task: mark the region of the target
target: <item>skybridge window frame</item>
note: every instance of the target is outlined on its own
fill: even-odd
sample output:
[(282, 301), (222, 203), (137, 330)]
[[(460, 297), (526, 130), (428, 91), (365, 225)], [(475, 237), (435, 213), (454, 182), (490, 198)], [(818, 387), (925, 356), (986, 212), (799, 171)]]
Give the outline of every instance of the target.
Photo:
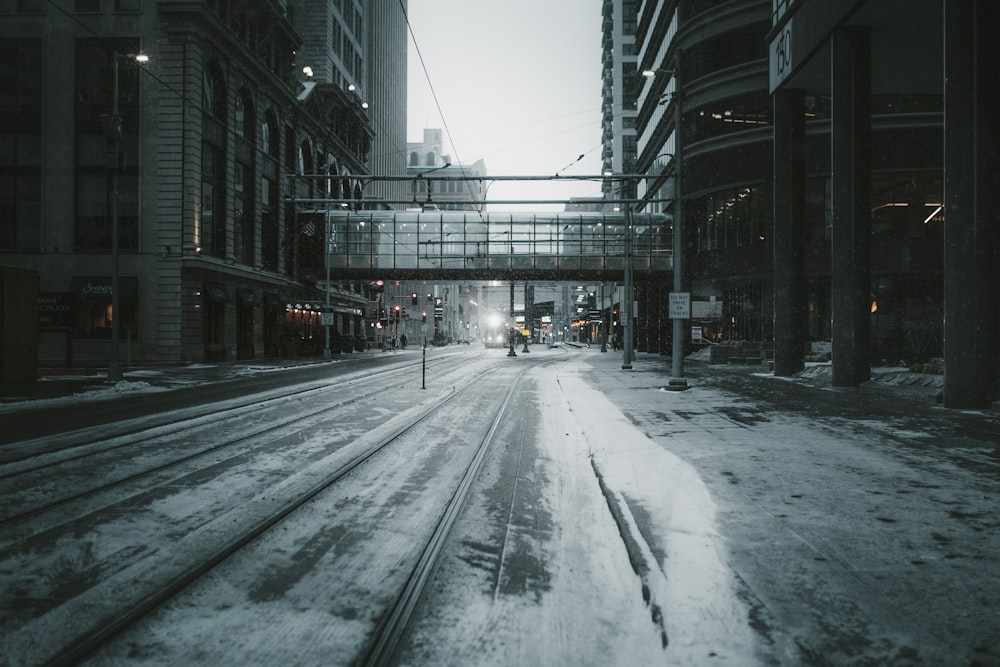
[[(403, 271), (468, 270), (484, 272), (548, 271), (553, 272), (593, 271), (614, 272), (624, 270), (627, 221), (624, 213), (598, 213), (576, 212), (544, 213), (435, 211), (349, 210), (337, 205), (314, 207), (299, 213), (322, 214), (328, 217), (331, 236), (329, 245), (331, 269), (335, 271), (396, 270)], [(672, 267), (670, 216), (662, 213), (633, 213), (633, 266), (639, 271), (670, 271)]]

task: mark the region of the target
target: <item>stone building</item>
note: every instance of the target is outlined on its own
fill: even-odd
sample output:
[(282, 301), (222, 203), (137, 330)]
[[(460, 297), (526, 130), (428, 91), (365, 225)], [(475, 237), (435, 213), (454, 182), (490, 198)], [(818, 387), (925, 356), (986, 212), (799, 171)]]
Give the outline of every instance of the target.
[[(371, 64), (369, 44), (380, 43), (379, 58), (405, 57), (405, 19), (386, 20), (391, 5), (401, 15), (406, 4), (352, 0), (157, 1), (79, 0), (67, 3), (19, 2), (0, 13), (0, 58), (3, 81), (4, 148), (0, 161), (0, 265), (37, 270), (49, 313), (41, 324), (39, 355), (41, 363), (100, 366), (116, 355), (124, 363), (204, 361), (315, 353), (323, 336), (320, 311), (326, 299), (325, 277), (316, 274), (316, 257), (322, 263), (323, 230), (302, 214), (296, 198), (338, 195), (368, 206), (363, 180), (382, 141), (401, 143), (390, 129), (379, 139), (366, 93), (376, 89), (397, 108), (379, 110), (379, 118), (405, 117), (405, 95), (388, 95), (389, 88), (405, 89), (405, 76)], [(364, 335), (365, 286), (339, 284), (333, 276), (334, 337), (352, 348), (354, 338)], [(322, 8), (326, 29), (319, 36), (304, 29), (316, 8)], [(405, 168), (405, 149), (396, 150), (400, 174)]]

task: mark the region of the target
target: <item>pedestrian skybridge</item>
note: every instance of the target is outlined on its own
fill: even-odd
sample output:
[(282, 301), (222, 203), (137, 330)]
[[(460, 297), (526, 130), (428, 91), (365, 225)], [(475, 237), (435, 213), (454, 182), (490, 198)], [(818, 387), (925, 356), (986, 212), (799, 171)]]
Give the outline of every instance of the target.
[(588, 279), (611, 280), (621, 276), (629, 257), (634, 272), (668, 273), (672, 271), (672, 223), (670, 215), (631, 213), (631, 239), (625, 213), (592, 213), (580, 212), (542, 213), (447, 211), (352, 211), (334, 208), (299, 211), (300, 232), (315, 237), (326, 233), (328, 242), (326, 258), (314, 256), (305, 262), (314, 266), (317, 259), (337, 277), (368, 278), (391, 276), (404, 279), (432, 277), (438, 279), (491, 279), (502, 278), (568, 280)]

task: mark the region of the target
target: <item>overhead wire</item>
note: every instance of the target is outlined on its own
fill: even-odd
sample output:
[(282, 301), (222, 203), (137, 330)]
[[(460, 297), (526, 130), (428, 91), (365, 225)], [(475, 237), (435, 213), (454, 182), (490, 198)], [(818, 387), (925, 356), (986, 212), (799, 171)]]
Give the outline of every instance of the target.
[[(464, 178), (466, 175), (465, 167), (460, 157), (449, 127), (446, 120), (424, 59), (404, 5), (402, 0), (398, 0), (402, 10), (409, 34), (433, 99), (442, 123), (443, 128), (448, 137), (448, 141), (454, 154), (455, 162), (459, 167)], [(476, 199), (475, 193), (473, 192), (471, 182), (466, 180), (465, 183), (469, 195), (472, 199)], [(479, 211), (480, 215), (483, 211)]]

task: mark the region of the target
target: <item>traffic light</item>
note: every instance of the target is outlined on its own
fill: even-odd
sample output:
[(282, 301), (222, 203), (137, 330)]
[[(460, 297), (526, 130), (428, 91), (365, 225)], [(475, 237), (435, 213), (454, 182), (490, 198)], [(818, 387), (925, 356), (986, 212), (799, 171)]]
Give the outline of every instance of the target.
[(405, 306), (401, 308), (401, 317), (404, 319), (408, 318), (407, 317)]
[(401, 310), (399, 305), (395, 305), (393, 309), (394, 315), (394, 319), (399, 320), (400, 318), (400, 310)]
[(411, 305), (415, 306), (418, 305), (418, 295), (416, 292), (412, 292), (414, 293), (411, 293)]
[(422, 322), (426, 323), (427, 319), (427, 315), (426, 311), (423, 311), (422, 314)]

